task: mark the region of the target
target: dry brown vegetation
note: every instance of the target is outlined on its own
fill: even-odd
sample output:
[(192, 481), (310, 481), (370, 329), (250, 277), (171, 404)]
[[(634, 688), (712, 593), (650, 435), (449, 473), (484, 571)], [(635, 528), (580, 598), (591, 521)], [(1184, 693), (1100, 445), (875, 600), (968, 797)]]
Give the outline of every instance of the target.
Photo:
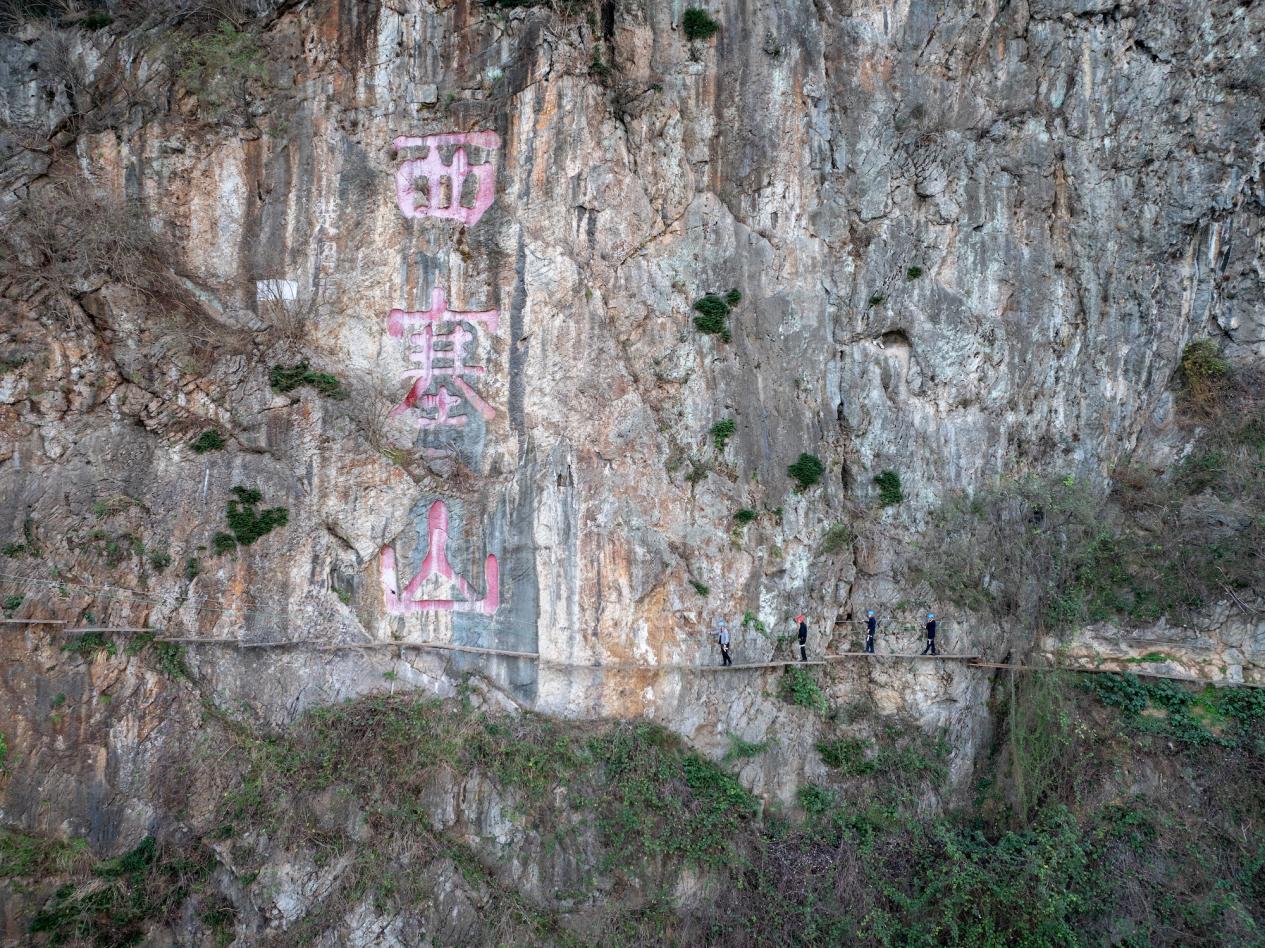
[(1204, 345), (1188, 349), (1178, 379), (1184, 421), (1196, 426), (1190, 450), (1167, 472), (1130, 464), (1117, 470), (1108, 495), (1072, 477), (1047, 476), (1004, 481), (985, 490), (951, 496), (938, 513), (924, 542), (918, 576), (941, 596), (1017, 631), (1013, 647), (1032, 641), (1032, 632), (1064, 629), (1090, 622), (1150, 623), (1165, 615), (1188, 621), (1212, 603), (1228, 601), (1247, 613), (1258, 614), (1265, 596), (1265, 398), (1261, 397), (1263, 372), (1250, 366), (1234, 369)]

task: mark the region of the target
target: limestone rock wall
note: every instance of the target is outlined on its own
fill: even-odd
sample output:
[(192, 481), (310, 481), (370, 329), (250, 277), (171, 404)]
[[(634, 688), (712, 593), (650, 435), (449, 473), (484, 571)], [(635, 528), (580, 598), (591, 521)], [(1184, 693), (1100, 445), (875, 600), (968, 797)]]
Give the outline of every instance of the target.
[[(206, 692), (284, 722), (307, 706), (388, 685), (451, 693), (464, 671), (484, 673), (517, 700), (560, 715), (653, 716), (714, 752), (730, 734), (788, 736), (744, 781), (786, 800), (813, 761), (813, 721), (776, 699), (777, 671), (707, 674), (639, 667), (712, 663), (711, 621), (753, 612), (772, 634), (737, 633), (738, 660), (767, 660), (798, 610), (812, 616), (814, 652), (857, 644), (849, 620), (871, 606), (908, 615), (926, 600), (906, 579), (911, 539), (944, 492), (1030, 471), (1057, 471), (1097, 480), (1135, 451), (1161, 464), (1184, 449), (1171, 418), (1171, 380), (1182, 346), (1196, 334), (1224, 333), (1236, 359), (1259, 359), (1265, 349), (1261, 254), (1265, 11), (1231, 2), (1047, 0), (967, 4), (809, 0), (712, 4), (722, 29), (707, 42), (684, 39), (680, 3), (601, 3), (570, 13), (445, 1), (313, 2), (281, 3), (263, 14), (254, 71), (211, 105), (213, 76), (191, 81), (170, 44), (148, 32), (33, 29), (0, 38), (0, 115), (6, 123), (2, 205), (11, 219), (39, 200), (110, 233), (100, 207), (135, 202), (158, 240), (154, 282), (97, 270), (57, 284), (5, 276), (0, 397), (0, 530), (36, 550), (3, 561), (6, 583), (26, 597), (22, 614), (248, 641), (305, 640), (285, 649), (190, 645), (189, 664)], [(954, 730), (954, 773), (963, 778), (988, 731), (986, 671), (945, 667), (836, 667), (820, 674), (833, 698), (874, 695), (881, 709)], [(230, 556), (213, 553), (234, 485), (288, 510), (289, 524)], [(6, 633), (18, 677), (78, 674), (40, 626)], [(348, 398), (270, 388), (269, 370), (305, 359), (341, 381)], [(318, 647), (399, 639), (539, 653), (539, 659)], [(743, 295), (729, 316), (730, 341), (694, 328), (692, 302), (733, 288)], [(1002, 630), (950, 615), (944, 634), (953, 649), (992, 655)], [(803, 451), (825, 462), (821, 484), (799, 493), (785, 469)], [(908, 501), (881, 510), (873, 475), (898, 470)], [(226, 449), (197, 456), (187, 445), (206, 427), (225, 432)], [(13, 816), (54, 825), (71, 802), (39, 815), (28, 798)], [(843, 522), (856, 539), (824, 553), (822, 536)], [(708, 428), (733, 418), (735, 435), (719, 450)], [(72, 768), (85, 788), (109, 786), (109, 775)], [(25, 702), (33, 684), (16, 680), (5, 701)], [(110, 754), (126, 756), (132, 738), (115, 733)], [(58, 740), (32, 726), (30, 748)], [(417, 180), (435, 174), (429, 205)]]

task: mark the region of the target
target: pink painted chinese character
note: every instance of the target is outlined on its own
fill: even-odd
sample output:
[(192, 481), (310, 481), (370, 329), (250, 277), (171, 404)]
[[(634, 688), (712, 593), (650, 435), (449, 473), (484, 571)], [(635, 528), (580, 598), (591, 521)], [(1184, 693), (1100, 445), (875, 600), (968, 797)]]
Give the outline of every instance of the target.
[[(494, 160), (470, 166), (464, 146), (473, 146), (491, 150), (499, 148), (500, 140), (497, 133), (483, 132), (438, 134), (417, 137), (403, 136), (394, 139), (394, 148), (427, 147), (426, 157), (406, 159), (399, 167), (396, 174), (396, 193), (399, 209), (406, 218), (431, 217), (459, 220), (466, 225), (475, 224), (494, 201), (496, 165)], [(470, 174), (476, 175), (477, 185), (472, 207), (466, 208), (461, 203), (464, 182)], [(439, 147), (456, 144), (451, 163), (445, 164), (440, 156)], [(425, 182), (423, 190), (418, 188), (419, 182)]]
[[(392, 417), (419, 409), (418, 428), (445, 426), (461, 427), (466, 424), (468, 413), (453, 414), (453, 410), (467, 403), (488, 421), (495, 417), (495, 412), (466, 379), (481, 377), (485, 372), (484, 366), (467, 363), (467, 350), (477, 344), (477, 336), (460, 324), (482, 325), (496, 333), (499, 323), (499, 314), (496, 310), (464, 312), (448, 310), (444, 291), (437, 287), (432, 290), (431, 306), (429, 310), (412, 312), (393, 308), (388, 318), (388, 333), (395, 338), (403, 337), (407, 328), (421, 326), (420, 330), (408, 334), (410, 348), (409, 359), (418, 367), (403, 372), (400, 378), (412, 380), (409, 391), (391, 413)], [(453, 328), (444, 333), (439, 327), (454, 323)]]
[[(381, 580), (388, 614), (399, 615), (429, 611), (470, 612), (493, 615), (499, 606), (499, 572), (496, 556), (488, 554), (485, 565), (486, 592), (478, 599), (469, 583), (455, 573), (447, 558), (448, 526), (448, 512), (444, 502), (436, 500), (428, 511), (428, 548), (418, 573), (401, 591), (398, 582), (394, 549), (385, 545), (380, 552)], [(423, 584), (437, 576), (455, 588), (462, 598), (423, 598)]]

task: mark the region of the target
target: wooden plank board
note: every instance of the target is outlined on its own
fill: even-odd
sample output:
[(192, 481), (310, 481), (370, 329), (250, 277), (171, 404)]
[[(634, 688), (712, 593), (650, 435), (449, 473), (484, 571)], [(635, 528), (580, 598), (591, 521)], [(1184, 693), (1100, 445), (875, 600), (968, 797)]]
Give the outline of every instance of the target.
[(935, 655), (925, 655), (910, 653), (883, 653), (847, 652), (826, 655), (826, 660), (838, 660), (852, 658), (887, 659), (926, 660), (956, 660), (973, 661), (978, 659), (979, 655), (943, 653)]
[(0, 620), (0, 624), (11, 625), (67, 625), (67, 620), (24, 619), (23, 619), (6, 619)]
[(316, 647), (322, 644), (320, 640), (290, 640), (256, 641), (230, 640), (235, 642), (242, 648), (258, 648), (281, 647), (309, 645)]
[(234, 638), (179, 637), (159, 637), (153, 640), (157, 642), (176, 643), (203, 644), (223, 644), (237, 646), (241, 644), (239, 640)]
[[(539, 658), (539, 653), (461, 645), (450, 643), (424, 642), (411, 642), (403, 641), (399, 642), (367, 643), (352, 644), (356, 647), (368, 648), (381, 647), (393, 647), (442, 650), (478, 654), (531, 659)], [(336, 644), (323, 646), (321, 650), (340, 650), (348, 646)]]
[(126, 633), (143, 632), (160, 632), (165, 630), (157, 627), (73, 627), (61, 630), (66, 634), (96, 632)]
[(721, 664), (713, 665), (691, 666), (699, 671), (729, 671), (772, 668), (784, 668), (790, 666), (825, 666), (825, 660), (811, 660), (806, 662), (796, 661), (783, 661), (763, 663), (737, 663), (727, 666)]
[(762, 663), (737, 663), (727, 666), (719, 663), (713, 664), (691, 664), (669, 663), (651, 665), (647, 664), (610, 663), (606, 664), (580, 664), (543, 660), (541, 664), (554, 667), (582, 669), (598, 671), (644, 671), (703, 672), (779, 668), (802, 665), (821, 666), (826, 662), (822, 660), (811, 660), (807, 662), (793, 661), (782, 661)]
[(445, 643), (415, 642), (401, 641), (332, 643), (324, 640), (284, 640), (256, 642), (225, 638), (198, 638), (164, 637), (154, 641), (196, 644), (217, 644), (230, 645), (242, 648), (273, 648), (299, 646), (309, 646), (318, 651), (338, 651), (410, 648), (421, 649), (431, 649), (531, 659), (539, 658), (537, 653), (467, 646)]

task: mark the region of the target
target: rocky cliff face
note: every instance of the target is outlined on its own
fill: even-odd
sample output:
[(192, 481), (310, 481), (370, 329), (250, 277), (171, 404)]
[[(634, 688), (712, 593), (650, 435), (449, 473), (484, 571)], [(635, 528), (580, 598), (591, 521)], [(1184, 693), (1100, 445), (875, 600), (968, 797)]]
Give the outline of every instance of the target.
[[(686, 40), (676, 2), (506, 7), (465, 2), (318, 2), (276, 4), (249, 24), (192, 39), (165, 30), (37, 23), (0, 38), (0, 111), (6, 124), (3, 209), (9, 223), (0, 386), (0, 525), (12, 539), (2, 587), (25, 599), (11, 614), (273, 647), (189, 643), (187, 663), (204, 696), (282, 724), (306, 707), (389, 686), (451, 695), (464, 672), (484, 674), (515, 701), (555, 715), (653, 717), (715, 755), (730, 735), (783, 740), (741, 776), (758, 793), (786, 799), (814, 768), (815, 719), (777, 700), (777, 670), (700, 674), (688, 668), (716, 661), (707, 629), (717, 616), (758, 619), (735, 632), (737, 661), (768, 661), (797, 611), (811, 615), (814, 653), (858, 645), (850, 620), (876, 605), (889, 617), (934, 604), (910, 579), (911, 543), (945, 493), (1031, 472), (1071, 474), (1099, 485), (1126, 459), (1163, 468), (1186, 449), (1189, 433), (1172, 425), (1172, 380), (1185, 343), (1212, 332), (1244, 363), (1265, 354), (1262, 10), (1229, 2), (1050, 0), (971, 4), (837, 2), (719, 3), (714, 37)], [(155, 817), (144, 753), (172, 754), (188, 698), (148, 672), (122, 707), (88, 712), (79, 738), (45, 725), (56, 695), (85, 699), (105, 687), (109, 656), (64, 654), (54, 626), (9, 626), (4, 700), (19, 747), (4, 816), (46, 830), (108, 812), (93, 838), (105, 847)], [(871, 696), (881, 709), (954, 731), (953, 773), (961, 783), (988, 732), (989, 672), (965, 667), (844, 666), (818, 673), (832, 701)], [(1012, 631), (962, 613), (943, 626), (951, 649), (999, 658)], [(448, 642), (533, 656), (325, 647), (398, 641)], [(1235, 631), (1240, 674), (1260, 674), (1262, 626)], [(722, 323), (696, 325), (695, 300), (739, 292)], [(799, 490), (786, 469), (803, 452), (823, 461), (821, 483)], [(897, 471), (905, 502), (880, 508), (874, 475)], [(219, 432), (224, 448), (196, 454), (190, 446), (203, 431)], [(287, 522), (245, 543), (275, 507)]]

